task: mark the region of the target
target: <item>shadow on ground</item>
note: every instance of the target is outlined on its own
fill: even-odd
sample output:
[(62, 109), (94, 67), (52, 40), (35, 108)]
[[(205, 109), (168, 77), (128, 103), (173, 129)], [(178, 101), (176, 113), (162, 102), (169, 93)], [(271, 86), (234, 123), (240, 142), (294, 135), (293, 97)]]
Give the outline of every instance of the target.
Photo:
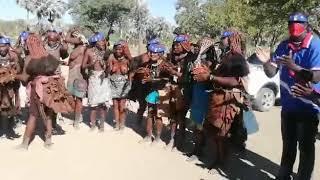
[[(240, 153), (232, 149), (224, 165), (218, 168), (214, 172), (219, 174), (224, 177), (231, 180), (270, 180), (274, 179), (277, 172), (279, 168), (279, 165), (249, 150), (246, 150)], [(197, 163), (196, 165), (202, 168), (208, 168), (215, 158), (207, 152), (210, 152), (206, 146), (205, 150), (204, 157), (200, 159), (201, 163)]]
[[(239, 153), (235, 150), (231, 150), (229, 158), (226, 162), (225, 166), (221, 168), (220, 175), (228, 179), (233, 180), (241, 179), (242, 180), (267, 180), (272, 179), (277, 172), (279, 168), (277, 164), (249, 150), (245, 150), (245, 152)], [(136, 113), (128, 110), (127, 113), (127, 117), (126, 126), (131, 129), (142, 137), (146, 136), (145, 135), (145, 121), (139, 121)], [(207, 169), (214, 158), (207, 145), (204, 150), (205, 151), (205, 155), (203, 159), (200, 159), (201, 163), (196, 164), (196, 165)], [(193, 140), (192, 131), (188, 130), (186, 134), (186, 142), (182, 151), (187, 153), (193, 149)], [(90, 107), (84, 107), (83, 112), (83, 123), (90, 127)], [(168, 143), (170, 139), (170, 125), (164, 126), (162, 136), (162, 140)], [(113, 116), (113, 109), (112, 107), (108, 109), (107, 116), (105, 122), (111, 126), (114, 127)], [(42, 127), (42, 121), (37, 121), (41, 123), (37, 127), (36, 135), (38, 135), (44, 140), (43, 134)], [(25, 108), (20, 118), (22, 122), (25, 122), (27, 118), (27, 111)], [(63, 117), (70, 119), (73, 119), (74, 115), (72, 114), (63, 115)]]

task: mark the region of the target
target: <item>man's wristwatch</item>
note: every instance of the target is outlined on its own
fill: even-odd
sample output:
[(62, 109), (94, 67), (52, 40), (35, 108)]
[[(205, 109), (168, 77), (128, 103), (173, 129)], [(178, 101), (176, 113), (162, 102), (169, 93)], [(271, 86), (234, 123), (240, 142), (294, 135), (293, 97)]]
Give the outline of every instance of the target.
[(209, 79), (209, 81), (213, 81), (215, 77), (213, 76), (215, 75), (210, 74)]

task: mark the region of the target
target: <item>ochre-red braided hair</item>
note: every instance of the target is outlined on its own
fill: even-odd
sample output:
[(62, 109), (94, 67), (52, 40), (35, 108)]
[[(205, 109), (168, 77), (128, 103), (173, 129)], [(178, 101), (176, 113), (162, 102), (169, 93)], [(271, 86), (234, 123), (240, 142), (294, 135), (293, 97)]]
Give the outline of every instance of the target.
[(43, 42), (39, 36), (35, 34), (30, 34), (27, 39), (26, 44), (28, 48), (30, 57), (31, 59), (26, 68), (26, 72), (30, 75), (35, 77), (36, 76), (43, 75), (47, 76), (54, 75), (59, 65), (59, 60), (55, 57), (47, 52), (44, 47)]
[(232, 32), (232, 34), (229, 38), (229, 43), (230, 49), (232, 53), (238, 53), (244, 55), (245, 55), (245, 50), (246, 50), (244, 37), (242, 33), (233, 28), (231, 28), (226, 31)]
[(35, 34), (30, 34), (27, 39), (26, 43), (29, 51), (29, 56), (30, 54), (31, 59), (40, 59), (40, 58), (48, 56), (48, 54), (45, 49), (42, 41), (40, 37)]

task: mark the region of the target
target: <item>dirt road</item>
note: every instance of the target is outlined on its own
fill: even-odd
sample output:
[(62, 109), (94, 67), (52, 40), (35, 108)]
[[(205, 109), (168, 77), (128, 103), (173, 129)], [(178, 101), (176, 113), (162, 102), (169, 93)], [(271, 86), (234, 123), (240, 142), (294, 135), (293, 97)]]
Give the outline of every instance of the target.
[[(223, 172), (225, 177), (209, 174), (207, 169), (201, 167), (201, 162), (186, 162), (186, 156), (179, 152), (167, 150), (162, 146), (154, 146), (138, 144), (142, 137), (138, 133), (142, 130), (135, 126), (134, 113), (129, 113), (127, 125), (131, 128), (126, 128), (124, 132), (120, 134), (113, 131), (110, 125), (106, 124), (107, 128), (106, 132), (102, 134), (97, 132), (89, 132), (89, 127), (82, 123), (81, 129), (77, 131), (72, 128), (70, 121), (59, 122), (66, 134), (53, 137), (54, 145), (49, 151), (43, 147), (43, 141), (37, 136), (31, 144), (29, 150), (26, 152), (16, 150), (15, 146), (21, 142), (21, 137), (13, 140), (1, 139), (0, 144), (1, 153), (0, 180), (21, 180), (26, 179), (39, 180), (43, 179), (50, 180), (105, 180), (109, 179), (118, 180), (202, 180), (238, 179), (245, 180), (260, 180), (269, 179), (277, 172), (281, 153), (280, 118), (279, 119), (280, 109), (276, 107), (271, 112), (265, 113), (256, 113), (260, 126), (260, 130), (257, 134), (250, 136), (247, 143), (248, 147), (248, 151), (244, 155), (231, 157), (229, 165)], [(315, 171), (315, 179), (320, 179), (320, 143), (317, 141), (316, 153), (317, 157)], [(24, 130), (24, 125), (16, 130), (21, 135)], [(136, 104), (131, 104), (130, 109), (136, 111)], [(107, 122), (112, 122), (110, 117)]]

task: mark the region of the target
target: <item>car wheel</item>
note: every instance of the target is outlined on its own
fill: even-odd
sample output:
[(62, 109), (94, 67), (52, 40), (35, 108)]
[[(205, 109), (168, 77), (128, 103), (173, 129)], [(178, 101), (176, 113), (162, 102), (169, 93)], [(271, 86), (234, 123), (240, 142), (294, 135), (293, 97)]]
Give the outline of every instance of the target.
[(258, 93), (254, 103), (254, 108), (259, 111), (265, 112), (270, 110), (275, 104), (275, 100), (276, 100), (275, 94), (272, 89), (266, 88), (262, 88)]

